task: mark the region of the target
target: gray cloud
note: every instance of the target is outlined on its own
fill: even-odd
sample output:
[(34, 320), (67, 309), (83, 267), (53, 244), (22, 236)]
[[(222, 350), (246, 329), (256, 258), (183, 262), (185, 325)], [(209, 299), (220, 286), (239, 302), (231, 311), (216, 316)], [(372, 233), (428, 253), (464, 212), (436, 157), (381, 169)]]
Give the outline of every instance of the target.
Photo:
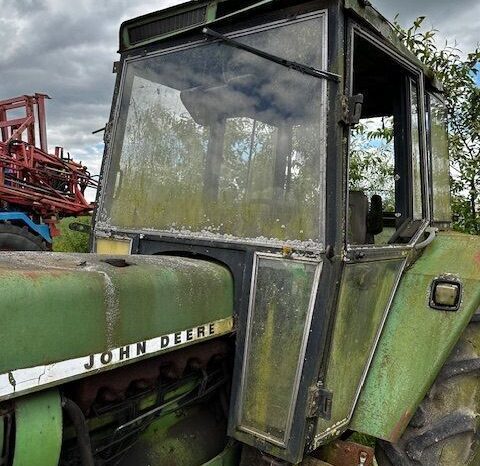
[(426, 0), (422, 1), (416, 0), (372, 0), (375, 7), (381, 11), (385, 16), (391, 20), (398, 14), (400, 23), (405, 26), (410, 26), (417, 17), (422, 16), (426, 16), (425, 24), (429, 27), (433, 27), (439, 31), (439, 37), (447, 40), (452, 43), (457, 43), (459, 48), (466, 52), (472, 50), (480, 41), (479, 25), (480, 19), (480, 2), (477, 0), (460, 0), (456, 1), (446, 0)]
[[(58, 0), (0, 0), (0, 72), (0, 99), (38, 91), (47, 93), (54, 99), (48, 103), (48, 129), (50, 146), (62, 145), (74, 156), (90, 166), (92, 172), (97, 173), (100, 167), (102, 134), (92, 135), (92, 131), (103, 127), (108, 117), (114, 81), (111, 71), (113, 61), (117, 60), (118, 28), (123, 20), (182, 2), (177, 0), (140, 0), (136, 2), (125, 0), (77, 0), (73, 2)], [(480, 3), (476, 0), (462, 0), (454, 3), (449, 0), (402, 0), (375, 0), (375, 5), (391, 20), (398, 11), (402, 24), (409, 24), (416, 17), (423, 14), (428, 16), (428, 23), (441, 30), (443, 37), (458, 41), (461, 47), (471, 48), (479, 38), (476, 18), (480, 18)]]
[(0, 68), (1, 72), (0, 99), (37, 92), (45, 92), (53, 98), (47, 105), (49, 147), (57, 145), (63, 146), (77, 159), (87, 163), (93, 173), (99, 173), (102, 153), (102, 134), (92, 135), (92, 131), (103, 127), (108, 118), (114, 82), (112, 63), (117, 57), (119, 25), (126, 19), (170, 6), (173, 2), (166, 0), (161, 1), (145, 0), (137, 3), (123, 0), (97, 2), (93, 0), (79, 0), (72, 2), (57, 0), (0, 0)]

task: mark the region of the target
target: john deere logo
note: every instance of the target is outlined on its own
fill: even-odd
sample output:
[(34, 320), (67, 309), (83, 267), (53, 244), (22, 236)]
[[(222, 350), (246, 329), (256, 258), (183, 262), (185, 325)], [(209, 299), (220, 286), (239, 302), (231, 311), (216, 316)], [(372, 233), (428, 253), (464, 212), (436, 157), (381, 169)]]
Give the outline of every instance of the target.
[(90, 370), (97, 366), (103, 366), (124, 361), (131, 359), (138, 358), (146, 354), (153, 353), (163, 350), (187, 344), (193, 341), (213, 336), (216, 334), (215, 322), (166, 335), (150, 340), (143, 341), (121, 347), (98, 354), (93, 354), (89, 355), (88, 360), (84, 365), (85, 369)]
[(174, 348), (190, 345), (195, 342), (232, 332), (233, 326), (233, 317), (223, 319), (169, 334), (159, 336), (154, 338), (133, 343), (99, 353), (91, 354), (87, 356), (55, 362), (50, 364), (12, 370), (0, 375), (0, 401), (18, 395), (34, 391), (46, 386), (53, 386), (79, 377), (91, 371), (100, 371), (114, 368), (131, 361), (141, 358), (151, 357)]

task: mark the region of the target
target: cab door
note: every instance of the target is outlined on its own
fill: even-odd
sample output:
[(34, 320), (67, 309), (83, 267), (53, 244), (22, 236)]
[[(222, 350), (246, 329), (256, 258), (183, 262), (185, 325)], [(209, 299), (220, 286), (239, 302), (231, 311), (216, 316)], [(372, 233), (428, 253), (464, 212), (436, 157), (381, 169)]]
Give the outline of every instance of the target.
[(337, 436), (348, 426), (404, 268), (411, 257), (415, 244), (421, 241), (429, 220), (429, 207), (426, 201), (426, 174), (423, 93), (423, 77), (421, 72), (399, 56), (384, 43), (352, 21), (349, 26), (350, 47), (346, 96), (363, 96), (362, 112), (359, 122), (346, 128), (348, 141), (347, 162), (345, 257), (338, 295), (327, 365), (320, 377), (321, 386), (331, 394), (331, 412), (329, 417), (319, 417), (308, 449), (313, 450)]

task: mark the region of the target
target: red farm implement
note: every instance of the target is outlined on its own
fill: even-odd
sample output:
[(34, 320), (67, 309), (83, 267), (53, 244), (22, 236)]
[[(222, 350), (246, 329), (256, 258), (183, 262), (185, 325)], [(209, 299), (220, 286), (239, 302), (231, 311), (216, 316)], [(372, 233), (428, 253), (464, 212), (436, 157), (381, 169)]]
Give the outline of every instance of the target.
[[(52, 237), (57, 235), (56, 222), (63, 217), (90, 214), (94, 206), (85, 199), (85, 189), (97, 187), (85, 166), (72, 160), (68, 154), (64, 155), (63, 147), (55, 147), (55, 154), (48, 153), (45, 112), (45, 100), (48, 96), (38, 93), (32, 96), (27, 95), (0, 101), (0, 221), (2, 225), (10, 225), (20, 218), (20, 225), (24, 231), (40, 236), (48, 243)], [(10, 249), (9, 245), (3, 245), (0, 238), (0, 249)]]

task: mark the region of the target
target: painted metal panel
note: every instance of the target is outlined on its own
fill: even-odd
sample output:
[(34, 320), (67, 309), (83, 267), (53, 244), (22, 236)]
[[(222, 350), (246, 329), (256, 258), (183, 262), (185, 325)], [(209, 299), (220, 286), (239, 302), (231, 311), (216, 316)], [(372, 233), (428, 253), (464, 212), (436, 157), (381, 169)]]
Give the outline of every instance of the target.
[[(480, 307), (480, 237), (450, 232), (439, 234), (437, 238), (403, 277), (394, 301), (351, 423), (351, 429), (394, 442), (398, 440), (422, 400), (432, 384), (452, 349), (474, 313)], [(441, 275), (448, 275), (462, 281), (463, 287), (460, 309), (456, 312), (439, 311), (429, 307), (430, 288), (433, 280)]]
[(58, 390), (51, 390), (19, 399), (16, 404), (15, 417), (15, 448), (13, 466), (54, 466), (58, 464), (61, 449), (63, 424), (62, 415), (61, 400)]
[(95, 251), (97, 254), (112, 255), (130, 255), (132, 248), (132, 238), (114, 238), (96, 237), (95, 240)]
[(203, 465), (201, 466), (238, 466), (240, 458), (240, 452), (241, 448), (238, 443), (230, 443), (221, 454), (211, 460)]
[(329, 363), (323, 388), (333, 393), (331, 419), (318, 418), (312, 450), (346, 429), (367, 371), (401, 274), (406, 259), (395, 259), (347, 264), (344, 269), (339, 297), (336, 320), (334, 326)]
[[(167, 350), (156, 339), (170, 335), (175, 346), (195, 343), (195, 328), (204, 326), (202, 338), (209, 338), (232, 330), (233, 301), (233, 284), (229, 271), (219, 265), (204, 261), (174, 257), (129, 256), (126, 264), (124, 256), (111, 264), (103, 262), (106, 257), (89, 254), (28, 253), (3, 253), (0, 258), (0, 286), (2, 290), (2, 305), (0, 309), (2, 357), (0, 361), (0, 374), (8, 375), (9, 396), (18, 396), (20, 387), (13, 371), (39, 368), (39, 376), (44, 368), (51, 368), (42, 375), (47, 379), (53, 374), (56, 363), (82, 358), (81, 365), (90, 366), (90, 356), (94, 356), (96, 363), (103, 357), (103, 369), (113, 368), (120, 350), (132, 344), (132, 355), (138, 343), (146, 345), (144, 357), (149, 355), (149, 347)], [(204, 325), (214, 323), (214, 331), (210, 336), (210, 329)], [(92, 370), (100, 369), (95, 365)]]
[(0, 212), (0, 221), (18, 221), (22, 222), (32, 230), (39, 235), (46, 241), (49, 243), (52, 243), (49, 226), (44, 224), (38, 224), (32, 221), (25, 213), (21, 212)]
[(12, 397), (21, 394), (84, 376), (91, 372), (95, 373), (127, 364), (196, 343), (227, 334), (233, 330), (233, 318), (229, 317), (172, 333), (162, 335), (154, 338), (123, 346), (109, 349), (101, 353), (94, 353), (80, 357), (22, 369), (13, 369), (4, 374), (0, 374), (0, 399)]

